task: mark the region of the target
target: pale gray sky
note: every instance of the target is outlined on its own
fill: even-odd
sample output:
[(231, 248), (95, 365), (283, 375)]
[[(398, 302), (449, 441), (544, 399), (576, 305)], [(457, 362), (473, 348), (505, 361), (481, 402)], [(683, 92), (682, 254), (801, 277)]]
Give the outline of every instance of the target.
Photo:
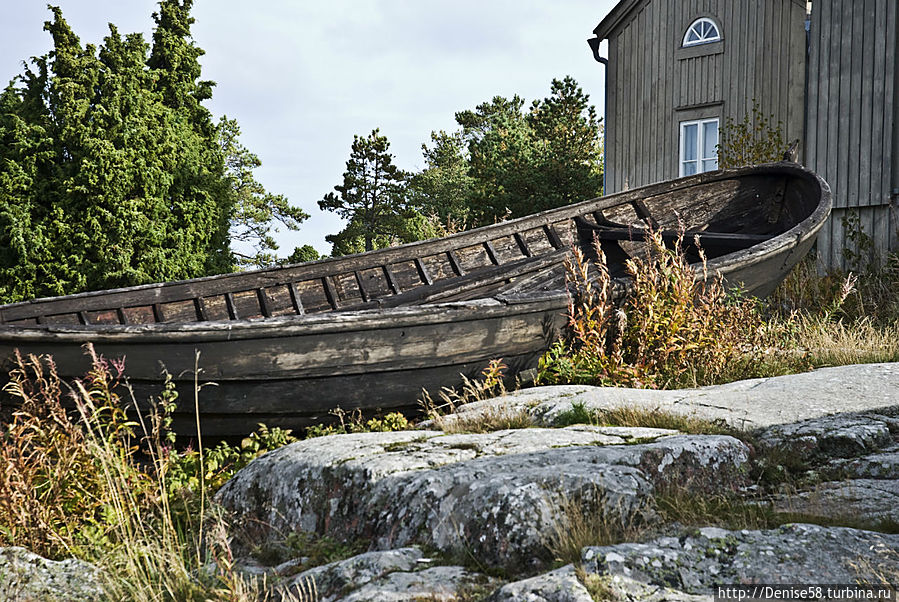
[[(614, 0), (334, 0), (327, 2), (274, 0), (252, 3), (241, 0), (196, 0), (193, 11), (195, 42), (207, 52), (202, 59), (204, 78), (218, 82), (208, 106), (216, 117), (225, 114), (241, 123), (243, 144), (258, 155), (263, 163), (256, 176), (271, 192), (280, 193), (312, 215), (296, 233), (282, 231), (277, 237), (282, 255), (303, 244), (312, 244), (321, 252), (330, 252), (324, 236), (343, 228), (336, 215), (319, 212), (316, 202), (340, 182), (354, 134), (366, 134), (377, 126), (387, 136), (399, 167), (409, 170), (422, 168), (421, 144), (428, 141), (431, 130), (455, 129), (454, 112), (470, 108), (497, 95), (519, 94), (528, 101), (548, 95), (551, 78), (573, 75), (601, 112), (604, 73), (585, 43), (595, 26), (615, 4)], [(112, 21), (122, 33), (142, 31), (149, 40), (156, 0), (54, 0), (83, 43), (100, 43)], [(22, 70), (21, 61), (50, 50), (50, 36), (41, 29), (50, 14), (43, 1), (9, 0), (0, 23), (0, 79), (3, 85)]]

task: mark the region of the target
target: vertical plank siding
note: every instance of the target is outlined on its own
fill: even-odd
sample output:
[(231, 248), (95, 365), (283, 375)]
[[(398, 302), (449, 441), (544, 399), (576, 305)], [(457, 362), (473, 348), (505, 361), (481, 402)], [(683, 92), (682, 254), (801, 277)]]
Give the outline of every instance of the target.
[[(824, 177), (833, 189), (835, 212), (819, 236), (819, 258), (825, 267), (844, 267), (843, 249), (847, 243), (842, 220), (850, 211), (858, 215), (863, 231), (874, 240), (877, 250), (899, 250), (899, 159), (899, 105), (897, 101), (897, 0), (813, 0), (809, 35), (805, 31), (806, 4), (799, 0), (639, 0), (605, 35), (609, 40), (606, 166), (607, 194), (678, 176), (679, 122), (717, 116), (723, 126), (728, 118), (741, 121), (757, 100), (763, 113), (782, 121), (787, 140), (800, 139), (800, 160)], [(713, 18), (721, 28), (723, 52), (678, 56), (686, 27), (702, 15)]]
[[(764, 113), (777, 115), (783, 121), (788, 139), (803, 138), (804, 122), (803, 96), (805, 84), (805, 3), (792, 0), (643, 0), (634, 5), (630, 14), (605, 35), (609, 40), (609, 68), (607, 109), (606, 182), (608, 194), (678, 176), (679, 126), (680, 121), (717, 116), (723, 126), (727, 118), (741, 120), (751, 108), (753, 99), (760, 101)], [(713, 18), (720, 25), (723, 42), (713, 52), (697, 56), (678, 56), (685, 31), (695, 19), (704, 16)]]
[(896, 67), (897, 39), (896, 0), (814, 0), (809, 45), (808, 89), (806, 134), (807, 166), (822, 175), (833, 189), (834, 213), (820, 233), (818, 245), (820, 263), (825, 267), (846, 267), (843, 250), (850, 242), (842, 221), (850, 213), (857, 215), (862, 229), (880, 251), (899, 248), (896, 198), (893, 192), (899, 177), (895, 172), (897, 136)]

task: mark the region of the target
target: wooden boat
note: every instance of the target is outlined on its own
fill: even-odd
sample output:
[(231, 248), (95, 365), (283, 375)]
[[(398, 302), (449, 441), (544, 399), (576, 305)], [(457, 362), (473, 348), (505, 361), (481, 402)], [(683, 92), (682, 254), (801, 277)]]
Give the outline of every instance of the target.
[(502, 358), (513, 374), (533, 365), (563, 325), (567, 302), (561, 265), (572, 244), (588, 249), (596, 235), (615, 275), (626, 289), (623, 260), (643, 249), (645, 228), (659, 228), (669, 240), (682, 225), (688, 244), (696, 234), (709, 258), (708, 268), (754, 294), (767, 295), (810, 248), (831, 207), (830, 192), (824, 180), (792, 163), (702, 174), (640, 188), (437, 239), (356, 255), (270, 269), (35, 300), (0, 306), (0, 357), (10, 357), (17, 347), (23, 353), (52, 354), (62, 377), (81, 376), (89, 364), (81, 346), (90, 341), (105, 357), (122, 357), (140, 402), (160, 385), (163, 366), (174, 377), (182, 399), (182, 412), (176, 416), (175, 430), (186, 435), (193, 431), (194, 360), (199, 351), (200, 382), (215, 382), (198, 393), (203, 434), (213, 437), (241, 436), (255, 429), (258, 423), (295, 429), (325, 420), (334, 407), (389, 410), (414, 406), (422, 390), (459, 384), (462, 374), (475, 377), (491, 359)]

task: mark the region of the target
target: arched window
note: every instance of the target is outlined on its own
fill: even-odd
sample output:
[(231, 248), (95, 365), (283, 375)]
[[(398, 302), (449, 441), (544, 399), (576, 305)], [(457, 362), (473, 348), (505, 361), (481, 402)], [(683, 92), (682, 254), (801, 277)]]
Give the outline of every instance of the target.
[(703, 17), (696, 20), (691, 24), (686, 33), (682, 45), (685, 47), (714, 42), (721, 40), (721, 36), (720, 31), (716, 23), (711, 18)]

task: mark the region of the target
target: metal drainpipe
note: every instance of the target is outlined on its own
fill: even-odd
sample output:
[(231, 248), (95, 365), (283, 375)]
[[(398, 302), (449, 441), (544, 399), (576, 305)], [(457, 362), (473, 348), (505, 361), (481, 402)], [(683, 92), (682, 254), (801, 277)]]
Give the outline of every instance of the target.
[(587, 40), (596, 61), (604, 65), (604, 94), (603, 113), (602, 120), (604, 129), (603, 140), (603, 196), (607, 195), (607, 180), (606, 157), (607, 147), (605, 135), (607, 131), (607, 122), (606, 118), (607, 114), (608, 90), (608, 59), (603, 57), (599, 53), (599, 48), (601, 41), (598, 37)]

